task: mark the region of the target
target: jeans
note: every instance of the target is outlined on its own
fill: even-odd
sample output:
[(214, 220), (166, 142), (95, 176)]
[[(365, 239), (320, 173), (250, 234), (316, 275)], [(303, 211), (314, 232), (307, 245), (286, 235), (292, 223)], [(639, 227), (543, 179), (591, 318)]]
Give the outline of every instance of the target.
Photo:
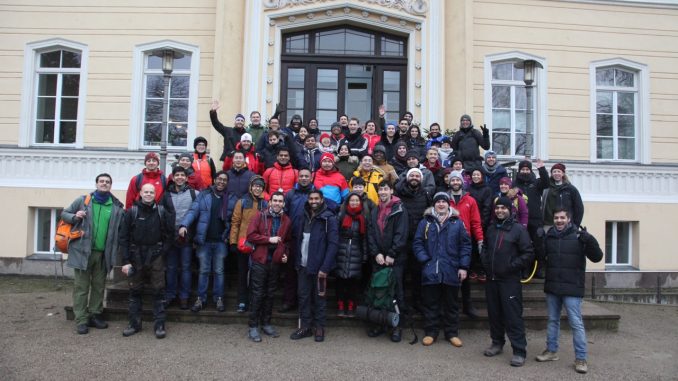
[(202, 302), (206, 302), (207, 298), (207, 291), (210, 273), (214, 271), (213, 290), (213, 301), (224, 296), (224, 265), (225, 259), (228, 253), (226, 244), (223, 242), (207, 242), (203, 245), (198, 247), (197, 252), (197, 256), (199, 260), (199, 269), (198, 296)]
[(563, 296), (546, 293), (546, 300), (548, 312), (547, 335), (547, 349), (551, 352), (557, 352), (560, 329), (561, 311), (564, 304), (569, 322), (573, 335), (573, 342), (575, 353), (575, 358), (579, 360), (587, 360), (587, 340), (581, 312), (582, 297)]
[[(188, 299), (190, 294), (192, 277), (191, 267), (192, 247), (189, 243), (183, 246), (174, 244), (168, 251), (166, 258), (166, 296), (167, 302), (177, 297), (177, 283), (179, 283), (179, 299)], [(178, 271), (181, 266), (180, 278)]]

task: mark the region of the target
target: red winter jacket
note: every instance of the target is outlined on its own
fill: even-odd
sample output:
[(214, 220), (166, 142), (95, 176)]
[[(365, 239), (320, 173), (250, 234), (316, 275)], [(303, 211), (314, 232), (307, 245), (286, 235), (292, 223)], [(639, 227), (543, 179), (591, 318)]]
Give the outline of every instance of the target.
[[(255, 151), (253, 144), (248, 151), (243, 151), (240, 144), (241, 143), (237, 143), (235, 151), (242, 151), (245, 155), (245, 160), (247, 164), (249, 170), (259, 175), (263, 174), (265, 168), (263, 159)], [(223, 170), (227, 171), (231, 169), (232, 165), (233, 157), (233, 152), (232, 152), (224, 158), (223, 166)]]
[(459, 212), (459, 217), (462, 221), (468, 233), (474, 240), (479, 241), (484, 239), (479, 209), (475, 200), (470, 194), (471, 193), (463, 192), (458, 204), (455, 203), (454, 196), (450, 195), (450, 205)]
[(128, 210), (139, 197), (141, 187), (146, 184), (153, 184), (156, 192), (155, 197), (156, 202), (159, 203), (162, 198), (166, 184), (163, 184), (162, 177), (163, 179), (163, 174), (161, 170), (150, 172), (145, 168), (141, 172), (142, 176), (142, 180), (138, 187), (136, 181), (138, 175), (133, 176), (130, 181), (127, 191), (126, 196), (125, 209)]
[(368, 144), (368, 153), (371, 155), (373, 152), (374, 147), (381, 141), (381, 135), (375, 135), (377, 134), (370, 135), (366, 133), (362, 136), (367, 140)]
[[(273, 217), (271, 217), (268, 210), (262, 210), (255, 215), (249, 225), (247, 231), (247, 241), (254, 244), (255, 248), (251, 255), (251, 259), (257, 263), (266, 264), (269, 246), (270, 246), (269, 239), (271, 237), (272, 221)], [(281, 216), (281, 223), (276, 236), (281, 237), (281, 242), (275, 245), (272, 261), (274, 263), (282, 263), (282, 255), (287, 255), (289, 261), (289, 246), (291, 235), (291, 222), (288, 216), (284, 212)]]
[(290, 163), (283, 167), (277, 161), (273, 167), (266, 169), (263, 175), (263, 178), (266, 184), (266, 191), (270, 194), (272, 194), (280, 189), (286, 194), (290, 190), (294, 187), (298, 179), (298, 170), (294, 169)]

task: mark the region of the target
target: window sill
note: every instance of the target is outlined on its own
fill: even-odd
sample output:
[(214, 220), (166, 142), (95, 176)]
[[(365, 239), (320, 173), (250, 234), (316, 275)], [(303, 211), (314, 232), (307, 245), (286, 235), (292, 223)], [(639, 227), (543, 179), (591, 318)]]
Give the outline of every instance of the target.
[(35, 253), (26, 257), (25, 259), (29, 260), (50, 261), (65, 261), (67, 258), (67, 254), (60, 253), (46, 253), (42, 252), (44, 253)]
[(636, 272), (640, 270), (630, 265), (606, 265), (605, 267), (605, 271), (608, 272)]

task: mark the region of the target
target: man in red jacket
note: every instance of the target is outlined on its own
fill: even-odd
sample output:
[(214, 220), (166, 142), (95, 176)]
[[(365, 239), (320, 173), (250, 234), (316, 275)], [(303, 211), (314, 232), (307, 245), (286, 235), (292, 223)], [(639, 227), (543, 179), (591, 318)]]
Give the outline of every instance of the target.
[(286, 194), (289, 190), (293, 188), (298, 179), (298, 170), (293, 168), (290, 162), (290, 148), (284, 147), (280, 147), (277, 154), (277, 160), (273, 167), (267, 169), (262, 176), (266, 184), (266, 192), (269, 194), (280, 191)]
[[(459, 217), (462, 221), (468, 233), (479, 248), (478, 253), (482, 247), (484, 238), (481, 223), (479, 208), (474, 198), (468, 193), (463, 190), (463, 174), (459, 171), (452, 171), (449, 176), (450, 194), (450, 205), (459, 212)], [(478, 314), (471, 304), (470, 285), (468, 278), (462, 282), (461, 287), (463, 313), (472, 318), (477, 318)]]
[(139, 197), (141, 187), (145, 184), (152, 184), (155, 189), (155, 200), (157, 204), (162, 198), (166, 184), (166, 179), (163, 173), (159, 168), (160, 159), (158, 154), (154, 152), (150, 152), (146, 154), (144, 162), (145, 163), (145, 167), (140, 174), (134, 176), (130, 181), (126, 195), (125, 209), (128, 210)]

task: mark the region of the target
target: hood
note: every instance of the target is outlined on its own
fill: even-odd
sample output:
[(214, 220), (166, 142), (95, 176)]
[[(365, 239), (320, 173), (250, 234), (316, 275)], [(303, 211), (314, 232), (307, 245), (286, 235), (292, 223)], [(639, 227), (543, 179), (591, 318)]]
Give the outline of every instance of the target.
[[(423, 215), (425, 218), (432, 217), (430, 218), (435, 218), (433, 214), (434, 208), (432, 205), (431, 207), (429, 207), (424, 211)], [(460, 214), (459, 213), (456, 209), (450, 206), (449, 209), (450, 213), (450, 217), (454, 218), (458, 218)]]
[[(264, 190), (265, 192), (265, 182), (262, 176), (258, 175), (254, 175), (249, 181), (248, 188), (248, 193), (254, 198), (256, 198), (253, 193), (252, 190), (253, 184), (254, 182), (260, 180), (258, 181), (264, 182)], [(263, 191), (261, 195), (259, 198), (263, 198), (264, 197), (264, 193)]]

